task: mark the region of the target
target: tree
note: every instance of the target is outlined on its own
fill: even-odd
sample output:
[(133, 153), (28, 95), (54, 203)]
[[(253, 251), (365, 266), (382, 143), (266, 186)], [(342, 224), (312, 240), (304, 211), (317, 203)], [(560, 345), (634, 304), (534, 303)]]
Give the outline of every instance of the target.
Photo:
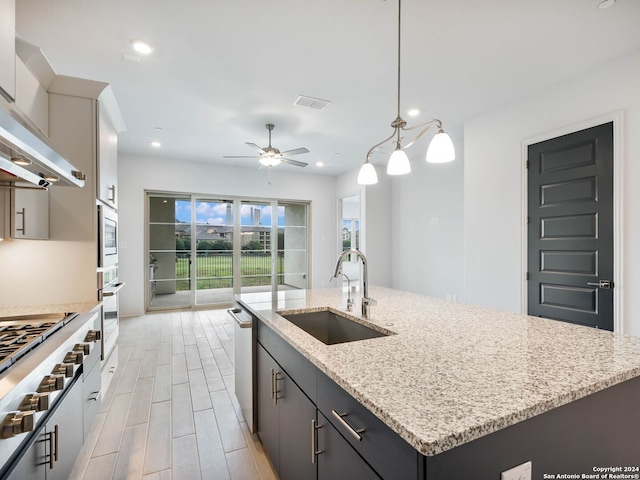
[(196, 248), (198, 251), (203, 250), (211, 250), (215, 249), (214, 247), (214, 243), (208, 240), (199, 240), (197, 243)]
[(251, 250), (264, 251), (264, 248), (261, 242), (257, 240), (251, 240), (241, 248), (244, 250)]
[(186, 250), (187, 248), (183, 239), (179, 237), (176, 237), (176, 250)]
[(224, 240), (217, 240), (212, 243), (212, 250), (224, 250), (231, 251), (233, 250), (233, 246), (232, 242)]

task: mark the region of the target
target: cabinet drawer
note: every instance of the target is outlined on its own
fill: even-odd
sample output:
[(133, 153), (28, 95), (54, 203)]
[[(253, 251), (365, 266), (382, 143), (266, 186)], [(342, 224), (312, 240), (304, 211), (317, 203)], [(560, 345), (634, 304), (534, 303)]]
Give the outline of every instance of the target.
[(256, 320), (254, 316), (254, 324), (258, 325), (257, 339), (288, 375), (314, 403), (316, 400), (316, 367), (283, 339), (261, 322)]
[[(418, 479), (419, 453), (388, 427), (379, 419), (324, 374), (318, 370), (317, 375), (317, 407), (322, 413), (335, 427), (338, 431), (377, 472), (382, 478), (405, 479)], [(354, 435), (356, 430), (364, 429), (359, 435), (362, 440), (357, 440)], [(336, 414), (341, 414), (346, 425), (337, 418)]]
[(88, 375), (83, 380), (83, 412), (84, 434), (85, 441), (97, 414), (100, 411), (102, 395), (101, 388), (101, 371), (99, 367), (94, 367)]
[(108, 358), (102, 363), (101, 382), (102, 394), (104, 395), (107, 391), (115, 374), (118, 364), (118, 344), (112, 350)]

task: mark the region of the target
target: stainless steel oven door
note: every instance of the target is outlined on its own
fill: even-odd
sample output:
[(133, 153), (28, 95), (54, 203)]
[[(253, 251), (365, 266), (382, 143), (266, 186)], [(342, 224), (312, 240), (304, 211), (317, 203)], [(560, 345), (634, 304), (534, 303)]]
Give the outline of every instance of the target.
[(99, 222), (98, 223), (98, 267), (106, 267), (116, 265), (118, 261), (118, 215), (116, 211), (104, 205), (97, 205)]
[(119, 331), (119, 302), (118, 298), (120, 289), (124, 286), (124, 283), (116, 283), (102, 289), (102, 360), (107, 359), (115, 346)]

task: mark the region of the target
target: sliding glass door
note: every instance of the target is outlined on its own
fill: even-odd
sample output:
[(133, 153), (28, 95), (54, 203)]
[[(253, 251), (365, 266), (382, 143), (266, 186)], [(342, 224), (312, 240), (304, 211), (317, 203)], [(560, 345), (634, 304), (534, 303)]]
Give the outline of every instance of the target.
[(147, 285), (146, 294), (148, 307), (164, 309), (171, 308), (184, 308), (192, 305), (191, 285), (191, 253), (192, 201), (190, 196), (160, 195), (148, 194), (148, 246)]
[(203, 305), (225, 303), (233, 302), (234, 238), (234, 200), (219, 200), (195, 198), (195, 305)]
[(223, 305), (231, 304), (236, 293), (308, 288), (308, 204), (303, 202), (288, 202), (273, 200), (224, 199), (191, 195), (147, 193), (148, 243), (149, 264), (147, 274), (147, 310)]

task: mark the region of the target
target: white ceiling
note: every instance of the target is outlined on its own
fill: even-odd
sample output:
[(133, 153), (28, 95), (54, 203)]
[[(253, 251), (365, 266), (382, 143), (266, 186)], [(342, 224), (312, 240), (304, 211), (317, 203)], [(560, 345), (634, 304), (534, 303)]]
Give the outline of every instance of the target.
[[(17, 0), (17, 33), (25, 40), (40, 46), (58, 73), (111, 83), (128, 129), (119, 136), (119, 152), (256, 167), (257, 159), (222, 159), (222, 155), (253, 155), (246, 142), (267, 145), (266, 123), (276, 123), (272, 144), (283, 151), (304, 146), (311, 152), (291, 158), (311, 163), (306, 169), (281, 164), (277, 169), (334, 175), (359, 166), (371, 146), (392, 133), (389, 124), (396, 117), (397, 5), (396, 0), (191, 0), (184, 2), (161, 0)], [(596, 8), (600, 0), (404, 0), (402, 7), (402, 113), (410, 124), (435, 117), (441, 118), (456, 143), (461, 141), (463, 121), (640, 48), (640, 0), (619, 0), (606, 11)], [(134, 38), (147, 39), (156, 48), (153, 54), (135, 63), (124, 59), (123, 53), (133, 53), (129, 41)], [(327, 109), (319, 111), (292, 105), (300, 94), (332, 101)], [(407, 153), (424, 155), (428, 140), (421, 140)], [(403, 112), (415, 106), (423, 111), (418, 119), (410, 119)], [(387, 157), (376, 153), (373, 163), (384, 164)], [(163, 142), (160, 150), (150, 147), (151, 138)], [(316, 161), (327, 162), (323, 169), (314, 166)]]

